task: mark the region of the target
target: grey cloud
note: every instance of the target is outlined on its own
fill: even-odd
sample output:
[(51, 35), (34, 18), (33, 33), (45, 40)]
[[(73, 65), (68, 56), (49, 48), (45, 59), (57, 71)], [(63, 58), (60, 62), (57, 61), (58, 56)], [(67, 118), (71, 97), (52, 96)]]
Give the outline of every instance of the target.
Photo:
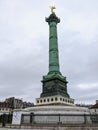
[[(32, 1), (22, 0), (4, 0), (6, 1), (1, 0), (0, 3), (0, 94), (0, 98), (3, 99), (10, 96), (14, 96), (25, 99), (25, 100), (34, 101), (34, 97), (35, 98), (39, 97), (42, 90), (42, 86), (41, 81), (43, 75), (47, 74), (48, 70), (48, 25), (45, 21), (45, 16), (49, 16), (49, 11), (48, 7), (51, 3), (49, 1), (43, 0), (40, 2), (37, 0), (36, 2)], [(66, 76), (68, 81), (69, 81), (68, 86), (68, 90), (72, 98), (74, 98), (78, 101), (81, 101), (89, 103), (93, 102), (98, 98), (97, 93), (98, 90), (97, 87), (93, 88), (88, 88), (84, 90), (81, 88), (79, 88), (79, 84), (88, 84), (97, 83), (98, 71), (97, 73), (98, 59), (97, 57), (98, 53), (98, 44), (97, 46), (98, 40), (97, 36), (98, 34), (98, 19), (96, 14), (98, 14), (98, 8), (97, 10), (98, 0), (86, 0), (88, 1), (80, 0), (75, 0), (74, 2), (71, 0), (67, 1), (61, 1), (57, 0), (55, 3), (57, 10), (56, 9), (57, 15), (61, 18), (61, 22), (58, 26), (59, 45), (60, 59), (60, 65), (62, 74)]]

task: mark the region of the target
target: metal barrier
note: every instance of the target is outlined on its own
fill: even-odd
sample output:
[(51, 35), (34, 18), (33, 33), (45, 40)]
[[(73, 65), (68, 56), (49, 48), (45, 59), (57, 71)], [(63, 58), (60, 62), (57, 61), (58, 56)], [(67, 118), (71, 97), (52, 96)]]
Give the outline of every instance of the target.
[(14, 115), (10, 114), (3, 114), (1, 115), (0, 116), (0, 125), (1, 123), (3, 128), (4, 126), (5, 128), (6, 124), (11, 124), (12, 122), (12, 116)]
[(67, 115), (63, 114), (65, 115), (61, 114), (36, 114), (32, 113), (30, 114), (22, 114), (21, 123), (22, 124), (29, 124), (27, 125), (32, 124), (44, 124), (42, 125), (46, 124), (44, 125), (49, 124), (57, 124), (55, 125), (59, 124), (63, 124), (61, 125), (66, 124), (93, 124), (91, 123), (95, 124), (97, 123), (98, 125), (98, 115), (84, 115), (86, 114), (82, 115), (77, 114), (79, 115), (72, 114), (74, 115), (66, 114)]

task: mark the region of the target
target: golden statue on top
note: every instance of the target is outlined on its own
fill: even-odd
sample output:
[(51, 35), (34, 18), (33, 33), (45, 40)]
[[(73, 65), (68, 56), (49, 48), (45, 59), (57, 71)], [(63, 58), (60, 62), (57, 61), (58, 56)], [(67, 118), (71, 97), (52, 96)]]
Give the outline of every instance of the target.
[(56, 9), (56, 7), (54, 6), (50, 6), (51, 12), (52, 13), (54, 13), (54, 9)]

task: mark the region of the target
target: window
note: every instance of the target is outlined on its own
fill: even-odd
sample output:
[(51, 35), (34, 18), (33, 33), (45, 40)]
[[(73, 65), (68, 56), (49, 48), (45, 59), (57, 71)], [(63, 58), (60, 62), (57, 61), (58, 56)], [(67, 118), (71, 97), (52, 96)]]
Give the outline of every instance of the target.
[(51, 98), (51, 101), (53, 101), (53, 98)]
[(49, 99), (47, 99), (47, 102), (49, 102)]
[(62, 101), (62, 98), (60, 98), (60, 101)]
[(57, 101), (58, 100), (56, 96), (55, 101)]
[(37, 103), (39, 103), (39, 100), (37, 100)]

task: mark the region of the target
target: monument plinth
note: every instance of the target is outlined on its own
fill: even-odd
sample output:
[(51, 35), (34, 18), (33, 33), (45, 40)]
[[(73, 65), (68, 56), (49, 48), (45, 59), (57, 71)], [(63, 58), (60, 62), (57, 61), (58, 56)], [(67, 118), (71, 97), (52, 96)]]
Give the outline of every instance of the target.
[(56, 15), (53, 10), (54, 8), (55, 10), (54, 6), (52, 9), (51, 7), (51, 12), (52, 12), (49, 17), (45, 19), (46, 21), (47, 23), (48, 21), (49, 27), (49, 71), (47, 75), (43, 76), (43, 80), (42, 81), (43, 87), (42, 92), (39, 99), (38, 97), (36, 100), (36, 105), (40, 105), (55, 104), (61, 104), (72, 105), (74, 104), (74, 100), (70, 98), (70, 97), (67, 91), (67, 84), (68, 82), (66, 81), (66, 77), (62, 75), (60, 71), (59, 58), (58, 41), (57, 28), (57, 24), (60, 23), (60, 20)]

